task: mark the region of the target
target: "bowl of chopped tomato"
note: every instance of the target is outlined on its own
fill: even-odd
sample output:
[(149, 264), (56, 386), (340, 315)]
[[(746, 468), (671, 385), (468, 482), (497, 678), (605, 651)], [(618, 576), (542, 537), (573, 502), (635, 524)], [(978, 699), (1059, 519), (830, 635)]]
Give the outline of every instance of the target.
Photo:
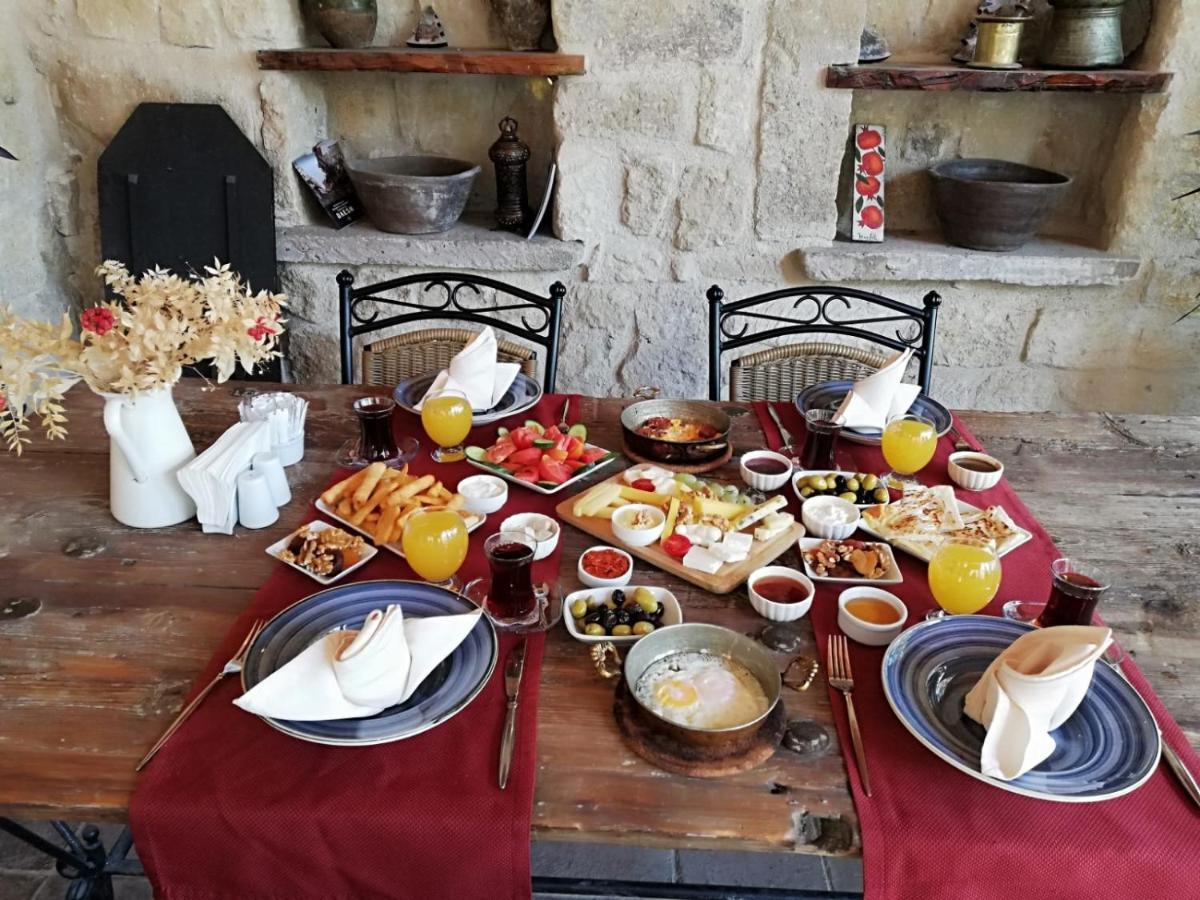
[(587, 549), (579, 558), (577, 569), (579, 579), (585, 585), (592, 588), (623, 587), (629, 583), (633, 570), (633, 559), (627, 552), (610, 546), (599, 545)]

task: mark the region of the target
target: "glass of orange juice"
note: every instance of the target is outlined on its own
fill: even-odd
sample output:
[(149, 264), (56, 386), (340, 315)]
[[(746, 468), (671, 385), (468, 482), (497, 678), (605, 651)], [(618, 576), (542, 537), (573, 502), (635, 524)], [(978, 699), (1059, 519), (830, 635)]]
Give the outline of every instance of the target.
[(960, 543), (949, 543), (939, 549), (928, 564), (928, 580), (932, 595), (942, 609), (930, 612), (927, 618), (940, 618), (948, 614), (970, 614), (979, 612), (996, 596), (1001, 580), (1001, 564), (993, 549), (989, 547)]
[(452, 590), (457, 590), (456, 574), (466, 557), (468, 546), (468, 532), (462, 517), (455, 511), (442, 509), (416, 511), (406, 522), (402, 535), (401, 544), (404, 555), (411, 568), (425, 581)]
[(902, 490), (907, 486), (920, 484), (913, 476), (930, 462), (935, 452), (938, 438), (936, 429), (930, 420), (914, 414), (905, 414), (891, 419), (882, 433), (881, 448), (885, 461), (893, 470), (881, 478), (886, 485)]
[(460, 461), (464, 458), (463, 442), (471, 428), (473, 420), (471, 404), (464, 393), (454, 390), (445, 390), (422, 402), (421, 419), (425, 432), (438, 446), (432, 453), (434, 460), (440, 463)]

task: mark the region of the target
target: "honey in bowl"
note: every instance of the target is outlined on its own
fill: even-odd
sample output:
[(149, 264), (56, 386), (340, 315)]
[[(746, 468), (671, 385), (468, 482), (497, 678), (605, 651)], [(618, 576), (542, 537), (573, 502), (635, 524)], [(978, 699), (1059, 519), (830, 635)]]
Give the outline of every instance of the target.
[(803, 584), (785, 576), (765, 576), (752, 584), (755, 592), (765, 599), (776, 603), (785, 604), (800, 603), (809, 599), (809, 591)]
[(847, 613), (859, 620), (871, 624), (884, 626), (897, 624), (901, 614), (894, 606), (886, 601), (875, 598), (857, 598), (847, 602), (844, 607)]

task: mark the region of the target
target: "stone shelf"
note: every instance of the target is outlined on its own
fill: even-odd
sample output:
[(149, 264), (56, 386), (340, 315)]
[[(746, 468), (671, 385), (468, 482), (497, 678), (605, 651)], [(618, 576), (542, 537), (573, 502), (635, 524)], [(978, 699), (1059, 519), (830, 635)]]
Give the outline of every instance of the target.
[(880, 244), (838, 241), (829, 246), (805, 248), (798, 251), (807, 276), (817, 281), (839, 283), (862, 281), (910, 281), (923, 283), (961, 281), (986, 281), (1025, 286), (1077, 286), (1118, 285), (1137, 277), (1141, 264), (1140, 259), (1111, 255), (1089, 247), (1048, 238), (1038, 238), (1014, 252), (974, 251), (945, 244), (937, 235), (893, 235)]
[(581, 263), (584, 251), (582, 243), (561, 241), (541, 234), (529, 241), (513, 233), (497, 230), (479, 220), (463, 219), (447, 232), (424, 235), (405, 235), (382, 232), (363, 221), (339, 230), (322, 224), (284, 227), (277, 229), (277, 257), (280, 262), (354, 266), (375, 265), (420, 269), (440, 269), (469, 270), (487, 273), (527, 271), (560, 272), (571, 270)]
[(532, 51), (510, 51), (486, 49), (436, 49), (424, 50), (399, 47), (376, 47), (359, 49), (311, 48), (260, 50), (257, 55), (259, 69), (302, 71), (373, 71), (522, 76), (549, 76), (580, 75), (586, 73), (586, 58), (582, 55)]
[(1164, 91), (1173, 73), (1135, 70), (1057, 70), (1025, 68), (1014, 70), (996, 70), (976, 69), (950, 64), (897, 64), (879, 63), (831, 65), (826, 70), (826, 88), (885, 90), (1014, 92), (1019, 91), (1054, 91), (1120, 93), (1159, 93)]

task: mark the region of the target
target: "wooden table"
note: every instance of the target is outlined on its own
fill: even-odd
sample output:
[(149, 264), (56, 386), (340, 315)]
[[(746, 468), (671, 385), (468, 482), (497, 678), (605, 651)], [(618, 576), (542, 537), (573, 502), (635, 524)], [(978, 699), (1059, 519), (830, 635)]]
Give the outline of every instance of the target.
[[(354, 429), (349, 405), (361, 387), (302, 387), (310, 402), (306, 460), (289, 471), (295, 497), (272, 530), (203, 537), (195, 523), (142, 532), (116, 524), (107, 511), (107, 440), (102, 434), (99, 399), (78, 388), (69, 396), (71, 438), (63, 444), (37, 440), (22, 458), (0, 455), (0, 610), (16, 598), (34, 598), (43, 605), (35, 616), (0, 620), (0, 816), (120, 821), (126, 814), (136, 762), (180, 706), (182, 697), (230, 624), (274, 566), (262, 549), (309, 515), (306, 502), (330, 473), (333, 452)], [(988, 449), (1006, 461), (1010, 479), (1065, 552), (1103, 562), (1113, 573), (1115, 586), (1104, 612), (1195, 745), (1200, 745), (1200, 447), (1200, 418), (1138, 416), (966, 413), (964, 419)], [(536, 837), (674, 847), (857, 853), (856, 820), (822, 682), (802, 695), (785, 689), (788, 715), (826, 725), (835, 744), (816, 760), (781, 751), (769, 764), (743, 775), (711, 781), (681, 778), (653, 769), (626, 750), (609, 715), (611, 688), (593, 676), (586, 649), (557, 628), (548, 638), (539, 717), (539, 770), (533, 822)], [(748, 633), (762, 626), (741, 592), (718, 598), (643, 566), (639, 575), (677, 591), (691, 621), (711, 621)], [(175, 393), (196, 445), (204, 447), (237, 417), (234, 385), (206, 391), (190, 380)], [(596, 443), (618, 448), (620, 400), (585, 399), (582, 411)], [(745, 408), (729, 404), (737, 449), (762, 445), (756, 420)], [(575, 589), (575, 560), (590, 538), (568, 527), (563, 535), (563, 587)]]

